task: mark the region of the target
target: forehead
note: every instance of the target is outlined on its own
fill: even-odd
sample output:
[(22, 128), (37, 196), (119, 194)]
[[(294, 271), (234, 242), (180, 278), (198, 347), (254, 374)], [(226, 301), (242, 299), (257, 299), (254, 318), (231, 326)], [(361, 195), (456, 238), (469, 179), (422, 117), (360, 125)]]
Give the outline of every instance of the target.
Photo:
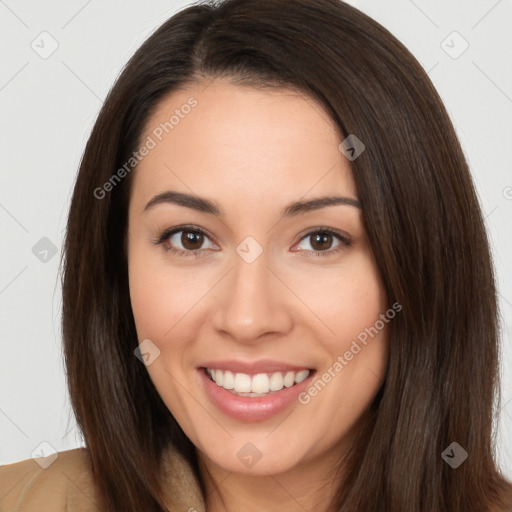
[(357, 197), (351, 169), (338, 148), (342, 140), (333, 122), (321, 104), (309, 97), (291, 90), (260, 90), (245, 86), (235, 86), (221, 79), (209, 83), (192, 84), (185, 90), (175, 91), (162, 100), (154, 113), (147, 122), (141, 140), (152, 140), (152, 148), (136, 167), (131, 197), (139, 210), (154, 195), (169, 189), (215, 197), (218, 201), (258, 205), (268, 201), (289, 202), (303, 197), (339, 193), (352, 197)]

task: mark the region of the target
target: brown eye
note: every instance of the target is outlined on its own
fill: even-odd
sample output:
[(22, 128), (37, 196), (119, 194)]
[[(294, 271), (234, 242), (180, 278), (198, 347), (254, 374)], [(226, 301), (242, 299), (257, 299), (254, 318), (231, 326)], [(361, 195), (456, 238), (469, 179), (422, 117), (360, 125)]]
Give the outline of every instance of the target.
[[(314, 231), (311, 231), (303, 236), (300, 242), (296, 247), (300, 251), (306, 256), (326, 256), (333, 255), (336, 253), (340, 253), (352, 244), (350, 237), (334, 231), (329, 228), (318, 228)], [(304, 247), (304, 243), (310, 246), (308, 247)]]
[(212, 242), (210, 238), (202, 229), (193, 227), (181, 226), (163, 231), (153, 243), (156, 245), (162, 245), (165, 251), (178, 256), (187, 257), (199, 257), (204, 255), (209, 249), (218, 250), (218, 247)]
[[(164, 231), (157, 239), (152, 242), (156, 245), (162, 245), (165, 251), (181, 257), (200, 257), (209, 252), (208, 249), (218, 250), (220, 249), (216, 244), (211, 241), (209, 236), (200, 228), (189, 228), (182, 226)], [(297, 246), (300, 252), (305, 256), (326, 256), (333, 255), (340, 252), (352, 244), (351, 240), (349, 236), (334, 231), (329, 228), (317, 228), (316, 230), (304, 235)], [(309, 248), (300, 246), (306, 242), (309, 242)], [(210, 242), (211, 246), (203, 247), (206, 242)]]
[(180, 239), (180, 241), (184, 249), (189, 250), (195, 250), (200, 249), (203, 244), (204, 240), (204, 234), (192, 231), (187, 231), (183, 230)]
[(333, 243), (338, 239), (338, 243), (334, 245), (335, 246), (341, 244), (341, 239), (340, 235), (334, 234), (327, 231), (322, 231), (318, 231), (312, 232), (303, 237), (300, 245), (304, 244), (305, 242), (309, 242), (310, 250), (307, 246), (299, 248), (304, 249), (310, 251), (324, 252), (329, 250), (333, 248)]
[(330, 249), (333, 240), (333, 236), (328, 233), (314, 233), (316, 234), (309, 235), (311, 242), (310, 242), (313, 249), (316, 250), (321, 251)]

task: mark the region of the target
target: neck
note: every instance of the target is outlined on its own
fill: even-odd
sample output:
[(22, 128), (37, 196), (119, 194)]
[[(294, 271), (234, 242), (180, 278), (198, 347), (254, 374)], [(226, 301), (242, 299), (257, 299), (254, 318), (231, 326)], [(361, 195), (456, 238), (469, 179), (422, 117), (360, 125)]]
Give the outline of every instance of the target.
[(332, 449), (327, 453), (321, 454), (314, 459), (305, 461), (284, 472), (277, 474), (256, 475), (235, 473), (223, 470), (197, 449), (200, 471), (205, 484), (206, 494), (206, 512), (234, 512), (242, 510), (246, 512), (260, 512), (264, 510), (268, 512), (304, 512), (304, 510), (315, 510), (315, 512), (328, 512), (329, 506), (340, 483), (340, 476), (338, 470), (341, 458), (340, 449)]

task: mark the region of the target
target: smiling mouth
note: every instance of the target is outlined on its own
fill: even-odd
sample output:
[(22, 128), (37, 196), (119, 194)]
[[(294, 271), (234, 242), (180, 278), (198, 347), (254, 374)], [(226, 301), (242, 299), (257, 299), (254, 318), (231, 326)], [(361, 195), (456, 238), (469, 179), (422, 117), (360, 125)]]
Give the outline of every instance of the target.
[(268, 373), (260, 373), (252, 375), (244, 373), (203, 367), (202, 370), (207, 374), (208, 378), (218, 386), (226, 390), (235, 395), (246, 397), (261, 397), (271, 395), (284, 389), (292, 387), (302, 382), (316, 371), (312, 369), (306, 369), (298, 371), (279, 371)]

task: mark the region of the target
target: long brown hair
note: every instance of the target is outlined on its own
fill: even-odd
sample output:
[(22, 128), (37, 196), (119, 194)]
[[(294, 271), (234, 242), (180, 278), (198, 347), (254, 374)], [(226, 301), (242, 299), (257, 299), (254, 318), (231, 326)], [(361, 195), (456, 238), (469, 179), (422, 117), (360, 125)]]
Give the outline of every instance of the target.
[[(353, 448), (344, 461), (344, 482), (331, 505), (332, 511), (397, 512), (477, 512), (512, 509), (512, 487), (496, 468), (493, 438), (494, 405), (499, 404), (498, 357), (499, 338), (495, 281), (483, 219), (468, 166), (445, 108), (424, 70), (406, 48), (383, 27), (354, 8), (337, 0), (229, 0), (219, 3), (197, 4), (179, 11), (154, 32), (129, 61), (105, 101), (89, 139), (80, 166), (70, 208), (64, 250), (63, 295), (63, 335), (68, 384), (74, 413), (87, 445), (95, 477), (107, 510), (164, 510), (159, 470), (164, 449), (173, 443), (189, 461), (204, 489), (193, 446), (161, 399), (146, 370), (133, 353), (138, 343), (129, 297), (126, 250), (127, 209), (133, 172), (99, 195), (98, 191), (137, 150), (145, 123), (164, 96), (194, 81), (222, 77), (240, 86), (295, 88), (325, 105), (343, 138), (355, 133), (367, 149), (351, 163), (369, 239), (391, 304), (398, 300), (403, 310), (393, 321), (389, 365), (386, 377), (366, 416)], [(454, 470), (440, 455), (454, 441), (470, 455), (461, 466)]]

